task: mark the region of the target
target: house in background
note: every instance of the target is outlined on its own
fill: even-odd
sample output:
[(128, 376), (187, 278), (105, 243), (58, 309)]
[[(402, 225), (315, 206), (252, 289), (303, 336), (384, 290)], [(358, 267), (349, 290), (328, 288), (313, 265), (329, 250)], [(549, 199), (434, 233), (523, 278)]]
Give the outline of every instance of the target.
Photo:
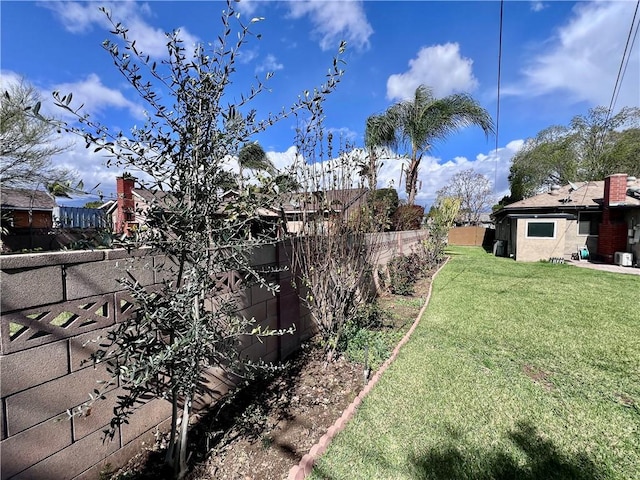
[[(272, 227), (284, 218), (288, 233), (295, 234), (303, 233), (305, 222), (321, 220), (327, 228), (331, 218), (336, 215), (342, 215), (345, 219), (364, 205), (367, 199), (368, 189), (360, 188), (333, 190), (325, 192), (283, 194), (281, 205), (275, 205), (270, 208), (262, 208), (258, 210), (258, 216)], [(130, 235), (145, 223), (145, 212), (155, 202), (162, 201), (167, 192), (155, 192), (141, 188), (136, 188), (136, 178), (131, 176), (116, 177), (117, 189), (117, 199), (107, 207), (107, 214), (111, 217), (114, 233)], [(232, 202), (238, 193), (231, 190), (223, 194), (223, 201)], [(265, 226), (260, 226), (258, 221), (252, 228), (264, 230)], [(273, 236), (280, 235), (274, 231)]]
[(112, 226), (114, 234), (125, 234), (128, 236), (132, 235), (145, 221), (145, 213), (152, 204), (156, 201), (161, 201), (167, 193), (162, 192), (152, 192), (146, 189), (140, 188), (136, 188), (136, 177), (125, 175), (120, 177), (116, 177), (116, 192), (117, 198), (108, 205), (105, 203), (106, 213), (111, 219)]
[(45, 191), (3, 187), (0, 193), (1, 197), (1, 206), (3, 221), (3, 225), (6, 223), (9, 228), (16, 229), (51, 229), (53, 226), (53, 213), (56, 206), (55, 198)]
[(320, 221), (323, 229), (328, 229), (331, 223), (331, 219), (340, 216), (344, 219), (348, 219), (355, 214), (366, 204), (369, 190), (365, 188), (353, 188), (349, 189), (340, 189), (314, 192), (310, 193), (291, 193), (282, 195), (281, 210), (286, 221), (287, 232), (291, 234), (304, 234), (308, 223), (312, 221), (316, 222)]
[(555, 186), (548, 192), (525, 199), (506, 206), (493, 214), (496, 227), (496, 254), (511, 257), (518, 261), (536, 261), (557, 258), (569, 259), (581, 249), (587, 248), (592, 259), (608, 263), (621, 262), (621, 258), (625, 259), (623, 264), (640, 263), (640, 181), (625, 174), (614, 174), (601, 181), (584, 182), (563, 186)]

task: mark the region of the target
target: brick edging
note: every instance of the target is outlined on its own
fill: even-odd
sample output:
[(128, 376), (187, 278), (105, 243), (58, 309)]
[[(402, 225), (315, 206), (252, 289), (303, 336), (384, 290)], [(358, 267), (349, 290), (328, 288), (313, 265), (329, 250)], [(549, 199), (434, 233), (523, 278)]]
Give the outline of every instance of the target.
[(327, 431), (316, 444), (312, 446), (308, 453), (303, 456), (298, 465), (293, 466), (290, 470), (287, 479), (290, 480), (304, 480), (311, 472), (315, 463), (320, 456), (324, 454), (332, 440), (338, 433), (344, 429), (347, 423), (353, 416), (355, 412), (362, 402), (379, 380), (381, 376), (395, 359), (401, 348), (405, 345), (416, 328), (429, 303), (433, 285), (433, 281), (438, 274), (447, 263), (451, 257), (447, 257), (443, 263), (434, 274), (430, 283), (425, 301), (417, 317), (410, 328), (397, 345), (390, 356), (372, 377), (367, 384), (349, 406), (345, 410), (342, 415)]

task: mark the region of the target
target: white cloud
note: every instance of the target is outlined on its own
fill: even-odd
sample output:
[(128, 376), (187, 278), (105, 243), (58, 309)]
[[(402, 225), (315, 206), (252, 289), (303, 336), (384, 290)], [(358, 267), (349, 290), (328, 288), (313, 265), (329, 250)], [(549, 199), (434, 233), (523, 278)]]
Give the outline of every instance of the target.
[(346, 142), (353, 144), (358, 137), (358, 133), (346, 127), (334, 128), (327, 128), (328, 132), (332, 133), (333, 137), (333, 142), (334, 148), (338, 148)]
[(293, 166), (297, 159), (297, 147), (291, 146), (284, 152), (280, 152), (272, 151), (266, 152), (267, 156), (271, 161), (277, 169), (283, 171)]
[(249, 16), (255, 13), (257, 9), (257, 2), (248, 0), (235, 0), (233, 6), (237, 12), (239, 12), (244, 15)]
[[(448, 183), (453, 175), (467, 169), (473, 168), (475, 172), (485, 175), (493, 184), (495, 179), (494, 195), (497, 200), (509, 193), (508, 176), (512, 157), (520, 148), (524, 142), (523, 140), (515, 140), (510, 142), (505, 146), (489, 152), (476, 155), (475, 159), (468, 159), (464, 157), (456, 157), (447, 161), (437, 157), (425, 155), (421, 161), (418, 179), (418, 191), (416, 202), (429, 208), (435, 199), (437, 191)], [(383, 165), (378, 176), (378, 188), (392, 186), (398, 190), (400, 198), (406, 199), (404, 175), (400, 186), (399, 186), (402, 164), (408, 164), (407, 159), (391, 155), (383, 160)]]
[(273, 72), (284, 69), (283, 63), (278, 63), (276, 58), (273, 54), (268, 54), (262, 62), (256, 67), (255, 71), (256, 73), (267, 72)]
[(394, 74), (389, 77), (387, 83), (387, 99), (392, 100), (398, 99), (403, 100), (412, 97), (417, 87), (422, 84), (432, 87), (435, 97), (443, 97), (455, 92), (471, 92), (479, 85), (472, 71), (473, 60), (461, 57), (459, 43), (448, 43), (444, 44), (421, 48), (416, 58), (409, 60), (409, 70), (404, 73)]
[(84, 104), (82, 111), (91, 115), (99, 114), (107, 109), (118, 108), (128, 110), (131, 116), (138, 119), (144, 119), (144, 111), (140, 106), (129, 100), (118, 90), (110, 88), (104, 85), (98, 75), (91, 73), (85, 79), (72, 83), (66, 83), (55, 85), (53, 89), (59, 91), (62, 96), (72, 92), (74, 100), (72, 105), (78, 106)]
[[(574, 102), (586, 101), (594, 105), (609, 105), (619, 69), (633, 14), (634, 2), (606, 2), (577, 3), (569, 22), (559, 29), (556, 36), (548, 40), (543, 44), (547, 49), (535, 57), (523, 71), (524, 81), (517, 85), (507, 85), (504, 90), (505, 94), (514, 94), (523, 96), (561, 94)], [(640, 92), (638, 88), (638, 78), (640, 78), (640, 56), (637, 52), (638, 44), (631, 53), (617, 103), (618, 107), (628, 105), (637, 106), (640, 102)]]
[(287, 3), (291, 17), (297, 19), (305, 16), (309, 17), (314, 26), (314, 33), (320, 37), (320, 47), (324, 50), (337, 49), (340, 40), (345, 40), (348, 46), (353, 46), (357, 49), (361, 50), (369, 47), (369, 37), (373, 34), (373, 30), (366, 17), (362, 2), (354, 0), (336, 1), (312, 0), (310, 1), (292, 1)]
[(531, 10), (535, 12), (539, 12), (546, 8), (548, 6), (541, 1), (537, 0), (531, 2), (531, 7), (530, 5)]
[(236, 54), (236, 58), (239, 63), (243, 64), (247, 64), (249, 63), (258, 57), (258, 51), (255, 49), (243, 48), (242, 50), (238, 50)]
[(107, 158), (103, 152), (94, 153), (94, 148), (86, 148), (84, 141), (79, 141), (73, 134), (65, 133), (62, 140), (67, 142), (76, 141), (71, 146), (69, 150), (58, 155), (52, 159), (55, 165), (66, 168), (70, 168), (78, 173), (78, 178), (82, 180), (85, 190), (92, 190), (92, 193), (102, 192), (107, 197), (113, 197), (116, 189), (116, 176), (121, 175), (123, 171), (117, 168), (108, 168), (106, 165)]
[[(53, 11), (66, 30), (72, 33), (80, 34), (89, 31), (95, 26), (108, 31), (113, 28), (105, 14), (100, 11), (98, 7), (103, 6), (111, 13), (114, 23), (120, 22), (129, 30), (128, 35), (131, 40), (136, 40), (136, 49), (155, 58), (167, 56), (167, 38), (163, 29), (154, 27), (147, 23), (144, 17), (150, 16), (151, 10), (148, 4), (141, 4), (131, 1), (112, 2), (103, 4), (88, 2), (84, 4), (68, 1), (70, 2), (48, 2), (42, 3), (45, 7)], [(179, 36), (183, 41), (188, 53), (199, 40), (196, 36), (192, 35), (185, 27), (179, 27)]]

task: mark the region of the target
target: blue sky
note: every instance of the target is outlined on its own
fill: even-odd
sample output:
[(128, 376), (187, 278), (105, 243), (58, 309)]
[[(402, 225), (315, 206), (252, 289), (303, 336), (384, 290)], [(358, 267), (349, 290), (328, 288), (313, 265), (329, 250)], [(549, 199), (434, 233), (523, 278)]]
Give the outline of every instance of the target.
[[(362, 147), (365, 118), (410, 95), (420, 83), (431, 86), (438, 97), (458, 92), (469, 92), (496, 118), (500, 3), (492, 1), (448, 2), (416, 1), (403, 2), (322, 0), (284, 2), (243, 0), (233, 3), (244, 21), (265, 17), (251, 28), (263, 38), (253, 39), (243, 48), (233, 89), (239, 89), (256, 75), (275, 72), (268, 84), (272, 92), (262, 96), (254, 106), (263, 115), (292, 103), (301, 91), (320, 85), (342, 38), (348, 42), (342, 82), (326, 103), (326, 128)], [(469, 127), (435, 145), (421, 163), (419, 203), (429, 205), (451, 176), (470, 167), (496, 181), (494, 189), (497, 198), (508, 192), (507, 178), (510, 160), (525, 139), (554, 124), (566, 125), (572, 117), (598, 105), (609, 106), (637, 1), (566, 2), (562, 1), (507, 1), (503, 3), (502, 64), (498, 150), (495, 137), (486, 138), (478, 128)], [(110, 36), (104, 15), (97, 10), (102, 4), (112, 11), (114, 18), (129, 27), (132, 39), (155, 59), (166, 53), (164, 32), (179, 28), (186, 44), (213, 42), (221, 30), (220, 13), (226, 3), (218, 1), (82, 2), (33, 2), (1, 1), (1, 66), (3, 86), (21, 76), (33, 84), (50, 100), (52, 90), (74, 93), (74, 99), (85, 104), (85, 111), (112, 128), (127, 130), (142, 124), (141, 103), (116, 70), (101, 45)], [(105, 159), (76, 141), (70, 150), (56, 158), (55, 163), (77, 169), (87, 188), (100, 183), (99, 189), (108, 196), (115, 191), (115, 177), (123, 171), (105, 168)], [(640, 105), (640, 48), (638, 39), (631, 50), (615, 108)], [(258, 138), (278, 166), (290, 163), (294, 132), (290, 123), (284, 123)], [(402, 160), (388, 159), (379, 175), (379, 186), (398, 185)], [(48, 112), (62, 116), (51, 107)], [(398, 191), (404, 196), (404, 184)]]

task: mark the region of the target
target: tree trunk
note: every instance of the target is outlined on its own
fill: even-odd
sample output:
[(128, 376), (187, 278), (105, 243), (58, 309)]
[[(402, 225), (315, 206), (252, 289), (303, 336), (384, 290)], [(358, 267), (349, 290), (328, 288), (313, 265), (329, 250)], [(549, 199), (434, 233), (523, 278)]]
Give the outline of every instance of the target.
[(406, 183), (407, 201), (408, 205), (414, 205), (417, 192), (417, 180), (419, 163), (420, 159), (413, 157), (406, 172)]
[(187, 437), (191, 403), (191, 396), (187, 395), (184, 400), (183, 410), (181, 424), (181, 431), (178, 443), (178, 457), (174, 467), (174, 471), (176, 479), (181, 480), (187, 473), (186, 452), (187, 454)]

